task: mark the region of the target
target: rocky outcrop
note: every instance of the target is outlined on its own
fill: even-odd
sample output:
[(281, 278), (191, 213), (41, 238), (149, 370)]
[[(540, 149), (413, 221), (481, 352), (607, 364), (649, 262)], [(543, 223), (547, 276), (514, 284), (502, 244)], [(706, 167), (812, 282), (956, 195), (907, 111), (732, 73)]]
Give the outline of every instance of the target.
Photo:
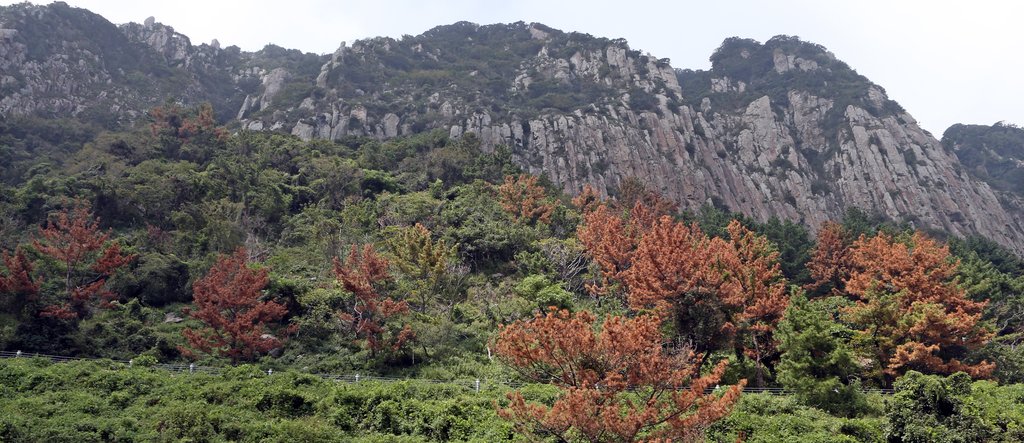
[(176, 33), (172, 27), (155, 22), (154, 18), (150, 17), (142, 25), (135, 23), (124, 24), (119, 27), (130, 40), (144, 43), (163, 57), (165, 61), (172, 65), (179, 64), (186, 64), (194, 51), (191, 43), (187, 36)]
[[(223, 119), (234, 117), (247, 96), (266, 101), (275, 93), (265, 94), (265, 87), (281, 89), (280, 83), (265, 84), (264, 77), (275, 71), (263, 67), (271, 63), (286, 73), (291, 66), (263, 53), (243, 53), (236, 47), (221, 48), (219, 43), (193, 45), (188, 38), (151, 17), (142, 24), (132, 23), (115, 26), (96, 14), (58, 2), (45, 6), (24, 3), (0, 8), (0, 115), (33, 115), (49, 117), (82, 117), (102, 120), (104, 124), (130, 124), (143, 116), (149, 108), (162, 105), (168, 98), (187, 106), (210, 101)], [(316, 66), (322, 64), (321, 57), (310, 54), (305, 59), (313, 59)]]
[[(763, 43), (731, 37), (712, 57), (711, 71), (675, 71), (667, 61), (631, 49), (625, 42), (563, 32), (535, 24), (480, 26), (465, 22), (437, 28), (417, 37), (361, 40), (323, 56), (270, 46), (254, 54), (215, 45), (192, 45), (188, 39), (154, 20), (115, 27), (92, 14), (57, 3), (51, 6), (17, 5), (0, 9), (0, 114), (80, 116), (92, 111), (128, 122), (171, 95), (186, 104), (211, 101), (223, 119), (239, 129), (286, 131), (304, 139), (355, 136), (390, 138), (438, 128), (456, 138), (474, 134), (488, 150), (504, 144), (527, 171), (543, 175), (572, 194), (588, 183), (607, 195), (626, 178), (635, 177), (690, 209), (713, 202), (762, 220), (775, 216), (815, 227), (854, 206), (957, 235), (982, 234), (1024, 254), (1024, 224), (1019, 200), (998, 194), (963, 168), (952, 149), (944, 148), (878, 86), (857, 74), (822, 47), (782, 36)], [(63, 25), (65, 38), (37, 34), (36, 30)]]
[[(454, 138), (473, 133), (489, 149), (503, 144), (512, 148), (515, 157), (529, 172), (545, 176), (572, 194), (588, 183), (608, 195), (627, 177), (636, 177), (692, 210), (711, 200), (760, 220), (775, 216), (817, 227), (827, 220), (840, 218), (848, 207), (858, 207), (911, 223), (920, 228), (940, 229), (958, 236), (979, 233), (1024, 252), (1021, 217), (1004, 206), (989, 186), (968, 176), (953, 154), (886, 97), (883, 89), (867, 82), (855, 100), (820, 95), (795, 87), (774, 98), (751, 87), (747, 81), (723, 76), (709, 78), (708, 94), (695, 109), (693, 97), (685, 97), (670, 68), (648, 57), (641, 59), (612, 43), (605, 48), (571, 53), (566, 58), (556, 59), (545, 46), (513, 75), (510, 90), (528, 94), (532, 86), (545, 81), (577, 87), (582, 81), (607, 86), (623, 95), (604, 103), (582, 104), (571, 112), (545, 113), (532, 118), (477, 109), (458, 95), (440, 91), (431, 96), (425, 112), (442, 118), (437, 123)], [(418, 117), (417, 113), (372, 115), (364, 107), (348, 108), (344, 99), (331, 104), (331, 112), (296, 122), (292, 133), (304, 137), (336, 138), (353, 134), (392, 137)], [(831, 53), (822, 52), (819, 60), (800, 57), (777, 48), (769, 51), (773, 73), (809, 75), (842, 68)], [(627, 91), (644, 91), (658, 98), (654, 109), (635, 109)]]
[(534, 174), (545, 175), (572, 193), (588, 183), (606, 193), (627, 177), (637, 177), (687, 207), (695, 208), (714, 198), (726, 206), (761, 220), (773, 217), (797, 221), (816, 227), (826, 220), (839, 218), (848, 206), (877, 211), (892, 218), (908, 220), (920, 228), (941, 229), (956, 235), (979, 233), (1020, 250), (1021, 220), (1005, 210), (989, 186), (973, 180), (960, 167), (955, 157), (916, 125), (907, 114), (878, 118), (861, 108), (850, 106), (844, 112), (843, 130), (827, 136), (820, 116), (830, 108), (831, 101), (797, 91), (790, 92), (790, 106), (776, 110), (767, 96), (756, 99), (739, 115), (700, 112), (684, 106), (677, 114), (637, 113), (623, 107), (614, 111), (616, 118), (578, 113), (525, 121), (495, 122), (485, 115), (476, 115), (453, 127), (453, 135), (476, 133), (488, 147), (504, 144), (516, 147), (517, 158)]

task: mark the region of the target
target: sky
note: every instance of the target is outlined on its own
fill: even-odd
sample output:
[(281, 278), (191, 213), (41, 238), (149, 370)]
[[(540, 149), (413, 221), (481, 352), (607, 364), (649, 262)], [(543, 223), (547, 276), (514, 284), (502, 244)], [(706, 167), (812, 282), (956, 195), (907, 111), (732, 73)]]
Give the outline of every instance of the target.
[[(568, 1), (550, 0), (499, 1), (443, 0), (244, 0), (64, 0), (70, 5), (89, 9), (115, 23), (142, 22), (150, 16), (189, 37), (195, 45), (217, 39), (223, 46), (236, 45), (245, 50), (257, 50), (269, 43), (314, 53), (331, 53), (342, 43), (375, 36), (417, 35), (435, 26), (464, 21), (485, 24), (535, 21), (565, 31), (576, 31), (609, 38), (625, 38), (633, 48), (671, 61), (675, 68), (708, 69), (710, 56), (726, 37), (736, 36), (764, 41), (783, 33), (822, 45), (882, 88), (937, 138), (953, 123), (990, 124), (1000, 121), (1024, 126), (1024, 87), (1021, 83), (1024, 61), (1020, 45), (1024, 42), (1024, 2), (1009, 0), (946, 1), (874, 0), (663, 1), (607, 0)], [(0, 0), (4, 6), (16, 2)]]

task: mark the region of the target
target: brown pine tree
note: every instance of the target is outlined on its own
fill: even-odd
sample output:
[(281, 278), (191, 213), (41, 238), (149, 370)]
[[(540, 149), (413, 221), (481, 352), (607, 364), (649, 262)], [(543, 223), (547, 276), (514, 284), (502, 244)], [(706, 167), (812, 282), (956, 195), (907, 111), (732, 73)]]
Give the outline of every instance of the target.
[(64, 287), (56, 302), (44, 308), (39, 315), (68, 319), (83, 318), (88, 312), (91, 301), (99, 298), (101, 307), (108, 307), (117, 296), (107, 288), (107, 280), (119, 269), (131, 262), (136, 256), (123, 254), (117, 241), (108, 242), (111, 233), (99, 230), (99, 219), (93, 216), (87, 204), (77, 201), (73, 206), (57, 213), (55, 218), (50, 220), (45, 228), (40, 230), (39, 237), (33, 241), (33, 245), (39, 252), (56, 260), (59, 264)]
[(186, 310), (187, 314), (203, 322), (206, 326), (197, 330), (188, 327), (182, 331), (191, 349), (181, 348), (182, 352), (188, 356), (194, 356), (194, 351), (230, 357), (232, 361), (251, 360), (259, 355), (281, 346), (281, 339), (271, 335), (272, 325), (280, 321), (287, 313), (287, 309), (282, 305), (272, 301), (261, 301), (262, 291), (269, 281), (267, 268), (252, 269), (247, 265), (247, 252), (240, 247), (233, 255), (220, 256), (205, 277), (194, 283), (193, 290), (195, 309)]
[(628, 281), (625, 277), (641, 239), (662, 217), (669, 217), (677, 208), (675, 204), (656, 193), (646, 189), (636, 180), (627, 179), (619, 193), (629, 197), (628, 201), (621, 200), (601, 201), (594, 190), (588, 184), (574, 202), (583, 211), (584, 223), (577, 229), (577, 237), (601, 271), (601, 282), (587, 286), (588, 291), (597, 296), (622, 295), (628, 292)]
[(640, 204), (652, 213), (651, 221), (652, 221), (664, 215), (674, 215), (678, 210), (678, 205), (674, 202), (662, 196), (659, 192), (651, 190), (636, 177), (627, 177), (620, 183), (618, 191), (618, 197), (612, 203), (623, 209), (628, 209), (633, 208), (638, 204)]
[(519, 392), (509, 393), (509, 406), (499, 409), (499, 415), (513, 422), (519, 431), (531, 436), (552, 435), (561, 441), (580, 440), (594, 442), (626, 442), (655, 439), (667, 441), (701, 441), (704, 429), (728, 413), (740, 394), (744, 382), (726, 389), (724, 395), (705, 394), (705, 390), (717, 384), (726, 367), (723, 361), (708, 375), (700, 376), (688, 353), (672, 353), (663, 348), (659, 318), (647, 315), (631, 318), (613, 316), (606, 319), (596, 332), (594, 316), (586, 312), (571, 315), (568, 311), (552, 311), (528, 321), (519, 321), (500, 329), (495, 348), (501, 357), (530, 380), (553, 384), (561, 388), (561, 394), (551, 407), (528, 403)]
[(695, 225), (686, 226), (664, 215), (643, 235), (633, 257), (633, 266), (623, 275), (629, 287), (629, 304), (634, 310), (654, 309), (670, 314), (678, 335), (703, 355), (730, 344), (741, 354), (754, 359), (759, 385), (763, 384), (762, 374), (764, 367), (775, 354), (775, 343), (772, 334), (788, 304), (785, 283), (777, 260), (778, 255), (766, 238), (756, 235), (734, 220), (729, 226), (730, 239), (710, 238)]
[(391, 327), (389, 320), (409, 312), (409, 304), (404, 300), (396, 301), (383, 295), (379, 287), (390, 279), (389, 263), (386, 259), (378, 255), (372, 245), (365, 245), (361, 250), (353, 245), (347, 258), (343, 264), (336, 258), (334, 262), (334, 269), (339, 281), (345, 289), (354, 295), (355, 299), (347, 310), (338, 314), (343, 323), (360, 339), (364, 340), (366, 346), (374, 356), (383, 349), (398, 350), (409, 340), (415, 337), (415, 333), (407, 323), (399, 329)]
[(547, 196), (543, 188), (538, 183), (537, 177), (523, 173), (517, 177), (511, 176), (506, 176), (502, 185), (497, 188), (500, 202), (503, 208), (521, 222), (529, 224), (540, 222), (546, 224), (550, 223), (552, 215), (556, 207), (555, 202)]
[(757, 386), (764, 386), (763, 374), (765, 367), (777, 358), (774, 332), (785, 311), (789, 304), (789, 298), (778, 258), (779, 254), (766, 237), (755, 234), (734, 219), (727, 227), (730, 237), (730, 245), (737, 261), (731, 267), (733, 271), (732, 278), (738, 280), (740, 288), (736, 298), (725, 300), (726, 305), (733, 306), (735, 310), (732, 316), (744, 354), (755, 361), (755, 374)]
[(7, 274), (0, 274), (0, 294), (7, 296), (3, 300), (3, 309), (20, 317), (23, 315), (26, 306), (38, 299), (40, 284), (39, 278), (33, 276), (34, 267), (22, 248), (18, 247), (12, 256), (4, 250), (2, 258)]
[(584, 224), (577, 229), (577, 237), (584, 246), (590, 256), (600, 268), (602, 279), (599, 284), (588, 285), (587, 290), (596, 295), (608, 295), (616, 284), (623, 282), (624, 273), (632, 266), (632, 258), (640, 238), (640, 233), (637, 227), (629, 224), (622, 214), (606, 205), (602, 204), (584, 215)]
[(575, 197), (572, 200), (573, 205), (580, 210), (581, 213), (586, 214), (594, 210), (603, 203), (597, 191), (589, 184), (585, 184), (580, 193)]
[(817, 242), (807, 266), (813, 282), (805, 287), (809, 290), (816, 290), (820, 288), (837, 293), (843, 293), (843, 282), (848, 278), (850, 270), (849, 246), (851, 242), (848, 235), (842, 226), (830, 221), (823, 224), (818, 233)]
[(860, 342), (874, 354), (877, 367), (891, 379), (910, 370), (943, 374), (964, 371), (975, 377), (988, 377), (994, 368), (994, 364), (986, 362), (972, 364), (962, 361), (968, 352), (985, 344), (993, 334), (980, 322), (985, 303), (970, 300), (955, 280), (959, 262), (951, 256), (947, 248), (917, 231), (906, 244), (882, 233), (870, 238), (862, 236), (850, 247), (850, 275), (844, 282), (847, 293), (857, 302), (847, 313), (848, 319), (861, 330)]

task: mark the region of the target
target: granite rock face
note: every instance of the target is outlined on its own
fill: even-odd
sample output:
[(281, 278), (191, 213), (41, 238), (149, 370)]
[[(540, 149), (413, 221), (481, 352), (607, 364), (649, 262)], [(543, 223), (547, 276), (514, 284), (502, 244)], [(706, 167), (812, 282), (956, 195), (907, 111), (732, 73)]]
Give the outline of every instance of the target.
[[(210, 101), (224, 121), (237, 129), (286, 131), (304, 139), (355, 136), (389, 138), (438, 129), (454, 137), (476, 136), (487, 151), (504, 144), (527, 171), (546, 176), (572, 194), (589, 183), (607, 196), (626, 178), (635, 177), (690, 209), (711, 201), (761, 220), (774, 217), (802, 222), (814, 228), (854, 206), (956, 235), (981, 234), (1024, 254), (1024, 226), (1019, 196), (998, 194), (962, 166), (954, 150), (943, 146), (880, 88), (855, 72), (822, 47), (781, 35), (764, 43), (730, 38), (712, 55), (711, 71), (677, 71), (668, 62), (629, 48), (626, 42), (558, 31), (538, 24), (478, 25), (462, 22), (403, 39), (378, 38), (341, 45), (334, 54), (316, 55), (270, 46), (254, 54), (215, 45), (192, 45), (188, 38), (153, 20), (117, 27), (93, 14), (58, 3), (50, 6), (17, 5), (0, 9), (0, 114), (75, 117), (100, 112), (124, 122), (133, 122), (171, 95), (186, 105)], [(66, 28), (56, 36), (39, 36), (31, 32), (45, 22)]]
[[(516, 159), (532, 174), (544, 175), (572, 194), (589, 183), (607, 196), (627, 177), (636, 177), (690, 209), (712, 200), (762, 221), (773, 216), (817, 227), (825, 221), (839, 219), (847, 208), (856, 207), (912, 223), (919, 228), (940, 229), (956, 235), (982, 234), (1020, 252), (1024, 250), (1024, 229), (1019, 212), (1004, 204), (988, 185), (968, 175), (954, 154), (921, 128), (911, 116), (887, 98), (883, 89), (862, 78), (855, 97), (834, 97), (828, 89), (787, 86), (764, 91), (750, 85), (755, 82), (711, 74), (702, 97), (685, 97), (674, 70), (649, 57), (628, 55), (628, 49), (611, 42), (604, 48), (576, 51), (559, 60), (546, 45), (517, 69), (508, 90), (529, 92), (531, 86), (546, 81), (572, 86), (585, 82), (607, 86), (620, 95), (602, 103), (585, 103), (568, 112), (542, 112), (530, 119), (516, 113), (481, 111), (476, 103), (446, 91), (435, 91), (425, 111), (443, 118), (437, 123), (453, 137), (475, 134), (487, 149), (502, 145), (511, 147)], [(391, 137), (418, 115), (389, 112), (385, 116), (368, 114), (364, 108), (348, 108), (345, 99), (330, 104), (333, 111), (295, 123), (299, 136), (334, 138), (348, 134)], [(755, 50), (769, 53), (773, 79), (796, 71), (795, 84), (824, 70), (847, 69), (831, 54), (814, 46), (818, 60), (804, 57), (809, 49), (798, 43), (795, 54), (769, 44)], [(629, 93), (645, 93), (657, 99), (652, 107), (640, 110), (630, 101)], [(782, 48), (793, 43), (783, 38)]]

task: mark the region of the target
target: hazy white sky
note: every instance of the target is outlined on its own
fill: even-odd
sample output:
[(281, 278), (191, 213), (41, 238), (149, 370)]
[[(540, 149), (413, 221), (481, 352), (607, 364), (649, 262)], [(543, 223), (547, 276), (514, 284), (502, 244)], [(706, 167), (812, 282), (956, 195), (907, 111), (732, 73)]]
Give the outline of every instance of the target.
[(200, 44), (217, 38), (223, 46), (234, 45), (253, 51), (269, 43), (316, 53), (332, 53), (341, 42), (376, 36), (416, 35), (435, 26), (464, 20), (478, 23), (539, 22), (558, 29), (588, 33), (597, 36), (627, 39), (632, 47), (661, 58), (671, 58), (673, 67), (698, 69), (709, 68), (708, 58), (725, 37), (738, 36), (764, 41), (778, 34), (795, 35), (824, 46), (859, 72), (881, 86), (938, 138), (951, 123), (991, 124), (1001, 120), (1024, 125), (1024, 86), (1020, 84), (1024, 63), (1021, 46), (1024, 42), (1024, 2), (1010, 0), (934, 1), (872, 0), (663, 1), (605, 0), (569, 1), (547, 0), (503, 1), (440, 0), (293, 0), (279, 1), (257, 0), (66, 0), (68, 4), (89, 9), (116, 23), (141, 22), (150, 15)]

